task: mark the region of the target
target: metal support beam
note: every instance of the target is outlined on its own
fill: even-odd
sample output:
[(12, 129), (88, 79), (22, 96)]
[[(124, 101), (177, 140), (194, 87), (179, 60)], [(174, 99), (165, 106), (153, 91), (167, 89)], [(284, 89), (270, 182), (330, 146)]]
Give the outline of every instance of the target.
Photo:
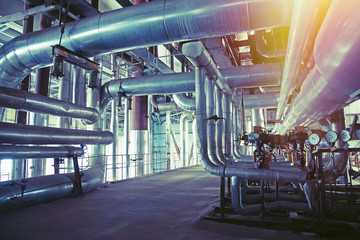
[(46, 5), (43, 5), (39, 6), (24, 10), (23, 11), (8, 15), (0, 17), (0, 24), (3, 24), (16, 21), (21, 20), (28, 17), (29, 16), (31, 16), (44, 13), (55, 10), (59, 9), (58, 8), (56, 5), (44, 6)]

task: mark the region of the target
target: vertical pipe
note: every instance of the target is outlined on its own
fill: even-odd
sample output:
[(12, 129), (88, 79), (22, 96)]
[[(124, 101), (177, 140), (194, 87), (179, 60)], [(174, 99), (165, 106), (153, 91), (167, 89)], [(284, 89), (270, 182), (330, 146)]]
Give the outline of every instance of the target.
[[(197, 134), (196, 130), (197, 126), (196, 126), (197, 124), (196, 119), (194, 119), (192, 124), (192, 128), (193, 144), (193, 150), (192, 154), (194, 159), (193, 158), (193, 162), (196, 166), (197, 163), (198, 165), (199, 159), (197, 155), (198, 148), (197, 145)], [(190, 160), (190, 155), (189, 158)]]
[(85, 71), (78, 67), (75, 67), (74, 76), (74, 92), (73, 90), (74, 102), (75, 104), (85, 106), (86, 104), (86, 80)]
[[(215, 121), (213, 120), (207, 120), (207, 132), (208, 150), (208, 154), (211, 161), (216, 165), (222, 165), (222, 163), (218, 158), (216, 155), (216, 151), (215, 130)], [(214, 96), (215, 98), (214, 91), (214, 81), (207, 78), (205, 82), (206, 100), (206, 114), (207, 118), (212, 117), (214, 114)]]
[[(222, 120), (218, 120), (216, 123), (216, 152), (219, 159), (223, 162), (225, 162), (225, 157), (223, 153), (224, 153), (223, 144), (223, 122)], [(216, 87), (216, 113), (219, 118), (222, 118), (223, 116), (223, 106), (222, 102), (223, 98), (223, 92), (220, 88)]]
[[(148, 142), (147, 157), (146, 170), (145, 174), (148, 174), (153, 173), (152, 163), (153, 155), (153, 141), (152, 143), (153, 135), (153, 121), (151, 117), (149, 117), (148, 118), (148, 137), (147, 142)], [(151, 96), (148, 96), (148, 116), (150, 116), (153, 111), (154, 111), (153, 107), (151, 103)]]
[[(59, 100), (63, 100), (68, 102), (72, 102), (71, 95), (72, 88), (71, 73), (71, 65), (68, 63), (64, 63), (64, 69), (63, 71), (64, 75), (63, 77), (59, 79), (59, 91), (58, 96)], [(61, 128), (70, 128), (71, 124), (70, 118), (60, 117), (58, 119), (58, 127)], [(71, 173), (73, 168), (72, 161), (68, 157), (65, 161), (66, 173)]]
[(112, 170), (112, 180), (117, 180), (117, 169), (118, 141), (118, 121), (119, 123), (118, 114), (118, 109), (117, 105), (118, 99), (114, 99), (112, 102), (111, 107), (111, 121), (110, 126), (111, 124), (111, 130), (114, 136), (114, 140), (112, 144), (111, 143), (111, 148)]
[(231, 138), (232, 138), (231, 134), (232, 130), (232, 125), (231, 108), (232, 102), (231, 104), (232, 98), (232, 96), (230, 95), (224, 95), (224, 107), (225, 123), (226, 124), (225, 131), (225, 152), (226, 152), (228, 157), (231, 159), (232, 147), (232, 143)]
[(190, 150), (189, 146), (190, 148), (189, 128), (189, 119), (185, 119), (184, 124), (185, 125), (183, 135), (184, 133), (184, 146), (183, 144), (184, 149), (183, 152), (185, 161), (184, 167), (188, 162), (188, 166), (192, 166), (191, 165), (189, 161), (190, 154), (189, 150)]
[(167, 157), (166, 158), (167, 165), (166, 169), (169, 170), (171, 169), (171, 147), (170, 143), (171, 139), (170, 140), (171, 123), (171, 111), (166, 111), (166, 143), (167, 147), (166, 154)]
[[(125, 162), (126, 174), (126, 178), (129, 178), (130, 176), (129, 165), (130, 167), (129, 149), (129, 140), (130, 142), (129, 135), (130, 135), (129, 132), (129, 107), (130, 103), (128, 102), (131, 100), (127, 99), (125, 101), (124, 124), (124, 133), (125, 151)], [(123, 164), (124, 166), (124, 163)]]
[[(137, 176), (144, 175), (144, 164), (147, 160), (146, 151), (146, 147), (148, 139), (147, 138), (148, 126), (148, 114), (147, 116), (148, 110), (148, 96), (133, 96), (131, 102), (130, 121), (130, 131), (131, 129), (130, 136), (130, 142), (138, 144), (134, 145), (130, 145), (133, 149), (132, 153), (138, 155), (137, 159), (141, 159), (140, 161), (136, 161), (136, 168)], [(143, 75), (138, 70), (137, 72), (133, 72), (132, 77), (137, 77)]]
[[(16, 160), (13, 160), (13, 167), (16, 171), (13, 172), (13, 179), (16, 179), (25, 178), (26, 172), (27, 159), (20, 159)], [(26, 18), (24, 18), (23, 23), (23, 34), (32, 32), (33, 30), (34, 17), (33, 16), (29, 16)], [(27, 124), (27, 112), (21, 111), (17, 111), (17, 123), (20, 124)], [(30, 80), (31, 74), (29, 74), (21, 81), (20, 85), (20, 89), (23, 90), (28, 91), (29, 87)], [(24, 9), (26, 10), (32, 7), (32, 6), (26, 3), (24, 3)]]
[[(42, 68), (37, 70), (36, 72), (35, 93), (44, 96), (48, 96), (49, 86), (50, 67), (46, 67), (46, 68)], [(44, 174), (46, 169), (46, 161), (47, 160), (43, 159), (32, 160), (32, 166), (33, 170), (32, 173), (32, 177), (40, 176)], [(51, 27), (51, 19), (42, 13), (40, 16), (40, 30), (46, 29)], [(46, 120), (44, 115), (40, 114), (34, 114), (34, 125), (41, 126), (46, 126)]]
[[(97, 72), (90, 75), (92, 79), (89, 81), (96, 83), (94, 87), (87, 89), (87, 106), (92, 107), (98, 110), (100, 114), (100, 117), (98, 121), (92, 125), (87, 125), (87, 130), (96, 130), (98, 131), (102, 129), (102, 113), (100, 107), (101, 82), (101, 78), (99, 78)], [(104, 145), (91, 145), (88, 147), (89, 151), (89, 155), (90, 159), (89, 162), (89, 167), (94, 167), (101, 172), (97, 174), (102, 178), (101, 180), (103, 183), (103, 179), (105, 170)]]
[(252, 125), (253, 129), (255, 127), (260, 127), (264, 128), (264, 117), (263, 110), (261, 109), (253, 109), (251, 110), (252, 120)]

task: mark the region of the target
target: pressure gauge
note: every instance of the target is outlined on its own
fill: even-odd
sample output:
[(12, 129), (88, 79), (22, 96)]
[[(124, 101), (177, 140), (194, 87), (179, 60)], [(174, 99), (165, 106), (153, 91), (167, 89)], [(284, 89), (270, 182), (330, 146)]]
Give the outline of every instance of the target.
[(360, 139), (360, 129), (357, 129), (356, 132), (356, 138), (359, 139)]
[(336, 141), (338, 138), (337, 133), (333, 131), (329, 131), (325, 134), (325, 138), (327, 142), (332, 143), (336, 142)]
[(339, 139), (344, 142), (348, 142), (351, 138), (349, 131), (345, 130), (341, 130), (339, 134)]
[(313, 133), (309, 135), (308, 139), (310, 144), (313, 145), (314, 145), (314, 146), (319, 144), (321, 139), (319, 135), (315, 133)]

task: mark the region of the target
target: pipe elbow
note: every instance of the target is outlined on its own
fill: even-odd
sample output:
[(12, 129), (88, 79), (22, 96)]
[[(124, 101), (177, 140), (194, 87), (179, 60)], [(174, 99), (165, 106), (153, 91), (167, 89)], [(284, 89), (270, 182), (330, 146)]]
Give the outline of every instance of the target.
[(95, 109), (93, 108), (90, 110), (91, 114), (87, 119), (83, 119), (82, 122), (85, 125), (92, 125), (97, 122), (98, 118), (99, 120), (100, 115), (98, 111)]

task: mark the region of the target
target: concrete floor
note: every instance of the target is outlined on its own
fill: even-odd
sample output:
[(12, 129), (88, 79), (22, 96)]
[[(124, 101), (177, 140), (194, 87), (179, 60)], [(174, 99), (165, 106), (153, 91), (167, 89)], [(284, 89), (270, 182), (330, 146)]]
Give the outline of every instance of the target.
[(232, 239), (309, 239), (309, 237), (285, 231), (278, 231), (204, 221), (199, 219), (200, 214), (209, 206), (218, 200), (219, 190), (219, 178), (207, 173), (198, 166), (185, 169), (180, 169), (151, 176), (123, 181), (116, 184), (104, 185), (96, 191), (87, 194), (82, 197), (64, 199), (27, 208), (0, 214), (0, 239), (14, 239), (29, 240), (49, 239), (53, 240), (60, 239), (84, 239), (88, 240), (97, 239), (169, 239), (173, 240), (180, 239), (219, 239), (223, 240)]

